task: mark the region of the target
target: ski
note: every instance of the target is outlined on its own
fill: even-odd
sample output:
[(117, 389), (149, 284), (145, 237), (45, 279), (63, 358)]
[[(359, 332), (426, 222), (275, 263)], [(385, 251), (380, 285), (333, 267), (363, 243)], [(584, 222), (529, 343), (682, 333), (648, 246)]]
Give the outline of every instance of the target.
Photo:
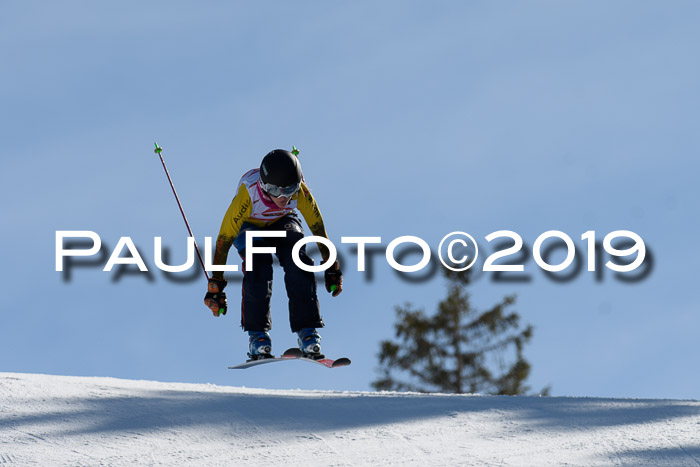
[(350, 365), (351, 363), (350, 359), (346, 358), (332, 359), (327, 358), (315, 359), (304, 356), (300, 349), (296, 348), (291, 348), (286, 350), (282, 356), (280, 357), (265, 358), (257, 360), (253, 360), (234, 366), (227, 367), (230, 369), (244, 369), (263, 364), (285, 361), (299, 360), (306, 361), (318, 364), (328, 368), (337, 368)]
[(263, 364), (278, 362), (289, 360), (294, 360), (298, 357), (287, 355), (283, 355), (279, 357), (264, 358), (256, 360), (250, 360), (238, 365), (233, 366), (229, 366), (228, 369), (244, 369)]
[(319, 364), (328, 368), (337, 368), (350, 365), (351, 361), (349, 358), (343, 357), (334, 360), (334, 359), (325, 358), (316, 359), (309, 357), (305, 357), (301, 350), (297, 348), (291, 348), (284, 352), (284, 356), (294, 356), (297, 360), (301, 360)]

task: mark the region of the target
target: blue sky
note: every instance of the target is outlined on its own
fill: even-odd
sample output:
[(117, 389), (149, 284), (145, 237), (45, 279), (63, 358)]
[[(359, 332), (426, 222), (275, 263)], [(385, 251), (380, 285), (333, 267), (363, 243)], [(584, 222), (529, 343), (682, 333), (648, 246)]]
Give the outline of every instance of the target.
[[(203, 306), (204, 280), (175, 285), (154, 268), (151, 281), (144, 275), (115, 276), (96, 267), (75, 269), (69, 283), (54, 269), (56, 230), (93, 230), (112, 249), (121, 236), (131, 236), (148, 264), (153, 266), (153, 237), (161, 236), (174, 253), (173, 261), (184, 260), (186, 230), (152, 145), (158, 140), (198, 241), (215, 235), (241, 175), (273, 148), (298, 146), (305, 176), (321, 207), (331, 238), (350, 259), (340, 236), (382, 236), (384, 244), (401, 235), (419, 235), (435, 248), (444, 234), (465, 230), (480, 240), (497, 229), (515, 230), (530, 246), (543, 231), (566, 231), (584, 252), (580, 234), (594, 229), (600, 237), (620, 228), (640, 234), (653, 254), (654, 268), (646, 280), (626, 284), (606, 270), (602, 282), (585, 270), (567, 283), (554, 282), (528, 260), (529, 283), (496, 283), (485, 273), (470, 289), (475, 306), (485, 308), (511, 292), (519, 294), (515, 308), (536, 333), (525, 354), (533, 366), (531, 387), (552, 386), (553, 395), (697, 398), (700, 318), (696, 290), (698, 141), (700, 8), (692, 2), (675, 2), (672, 9), (660, 2), (442, 2), (435, 4), (404, 2), (322, 2), (208, 3), (173, 2), (66, 3), (4, 2), (0, 8), (0, 108), (3, 222), (0, 370), (59, 374), (94, 375), (277, 388), (367, 389), (374, 378), (380, 340), (393, 336), (394, 306), (409, 302), (432, 311), (446, 290), (440, 278), (418, 284), (399, 280), (385, 261), (378, 261), (373, 281), (347, 264), (344, 293), (335, 299), (322, 295), (324, 349), (331, 355), (352, 357), (352, 367), (330, 372), (311, 365), (289, 364), (232, 373), (225, 366), (243, 360), (248, 343), (235, 316), (240, 286), (233, 281), (227, 290), (233, 312), (215, 320)], [(273, 344), (278, 352), (295, 343), (287, 325), (285, 292), (278, 279), (273, 300)]]

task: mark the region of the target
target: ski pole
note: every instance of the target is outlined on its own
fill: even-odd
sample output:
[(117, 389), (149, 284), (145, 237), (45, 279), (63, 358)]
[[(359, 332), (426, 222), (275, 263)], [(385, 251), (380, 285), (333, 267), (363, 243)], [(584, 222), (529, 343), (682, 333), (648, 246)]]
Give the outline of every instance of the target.
[(159, 155), (160, 159), (174, 195), (187, 228), (190, 236), (193, 238), (194, 242), (195, 249), (197, 253), (201, 266), (207, 281), (210, 279), (208, 274), (206, 270), (204, 262), (189, 224), (174, 186), (171, 178), (168, 171), (162, 155), (162, 148), (158, 146), (157, 142), (155, 142), (155, 148), (154, 152)]

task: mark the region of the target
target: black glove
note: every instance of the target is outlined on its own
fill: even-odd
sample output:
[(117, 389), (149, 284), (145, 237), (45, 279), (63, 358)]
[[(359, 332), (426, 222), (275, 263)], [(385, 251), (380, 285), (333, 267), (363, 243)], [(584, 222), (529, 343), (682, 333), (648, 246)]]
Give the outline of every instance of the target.
[(324, 274), (326, 290), (334, 297), (338, 295), (342, 292), (343, 275), (340, 269), (338, 261), (336, 261), (330, 268), (326, 269)]
[(222, 280), (210, 279), (208, 283), (208, 291), (204, 298), (204, 303), (212, 312), (215, 317), (218, 317), (220, 314), (225, 315), (227, 310), (227, 302), (226, 295), (223, 291), (227, 284), (227, 280)]

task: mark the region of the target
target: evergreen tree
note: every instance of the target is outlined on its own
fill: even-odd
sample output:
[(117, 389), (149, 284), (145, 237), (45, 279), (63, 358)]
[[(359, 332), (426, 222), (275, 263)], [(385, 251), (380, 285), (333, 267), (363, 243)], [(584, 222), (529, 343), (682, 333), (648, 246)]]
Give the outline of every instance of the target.
[(469, 304), (469, 294), (464, 291), (469, 281), (468, 272), (458, 273), (446, 270), (448, 282), (448, 295), (439, 305), (435, 315), (426, 315), (421, 309), (414, 309), (410, 304), (396, 307), (397, 319), (395, 326), (396, 342), (382, 341), (379, 359), (382, 377), (371, 384), (378, 390), (416, 391), (421, 392), (482, 393), (506, 395), (525, 394), (530, 389), (523, 384), (530, 372), (530, 364), (522, 357), (523, 346), (532, 338), (532, 325), (519, 330), (519, 314), (507, 310), (515, 301), (515, 296), (506, 296), (503, 301), (487, 311), (479, 312)]

